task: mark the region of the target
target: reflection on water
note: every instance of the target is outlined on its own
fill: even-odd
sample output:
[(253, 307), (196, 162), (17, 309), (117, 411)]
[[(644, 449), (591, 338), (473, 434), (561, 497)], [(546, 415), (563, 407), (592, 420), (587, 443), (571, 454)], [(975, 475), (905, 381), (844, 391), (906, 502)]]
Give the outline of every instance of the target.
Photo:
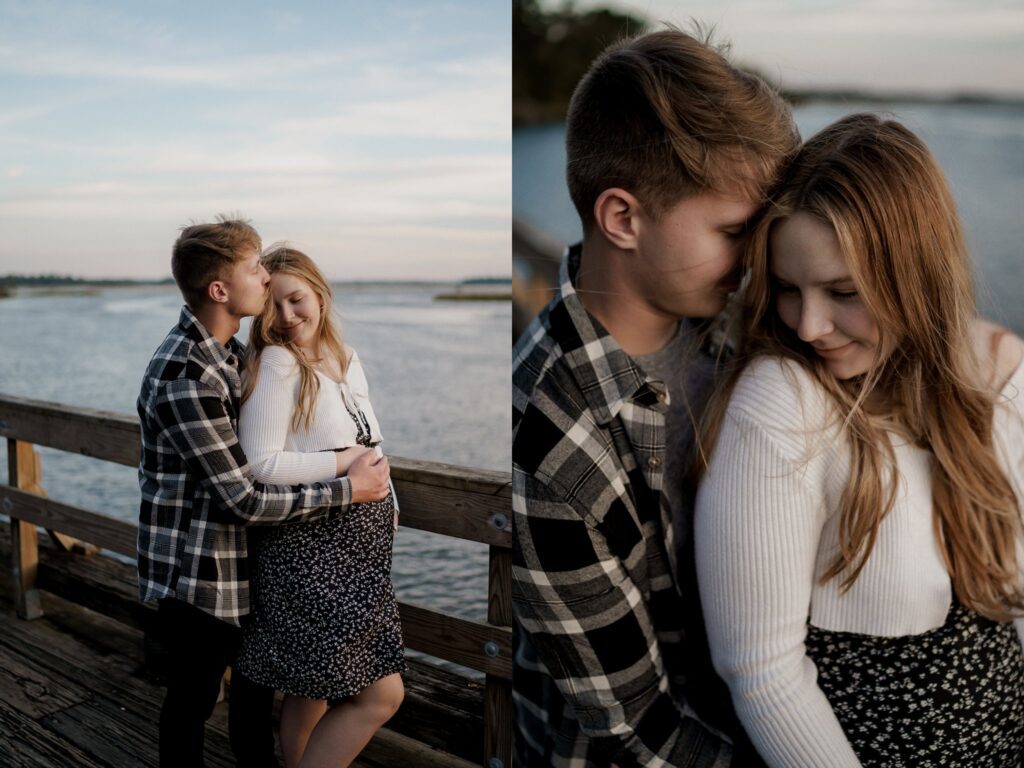
[[(506, 302), (434, 303), (431, 297), (448, 286), (355, 287), (350, 291), (342, 284), (335, 291), (347, 341), (358, 350), (370, 383), (370, 394), (385, 437), (385, 450), (392, 455), (506, 471), (510, 470), (510, 305)], [(18, 296), (0, 301), (0, 389), (2, 393), (133, 414), (142, 374), (152, 353), (177, 320), (182, 301), (174, 287), (107, 289), (94, 296)], [(401, 528), (395, 540), (395, 585), (401, 598), (476, 619), (486, 618), (487, 548), (483, 545)], [(138, 515), (139, 493), (135, 469), (41, 448), (44, 487), (52, 498), (133, 521)], [(0, 460), (6, 464), (6, 444), (0, 440)]]

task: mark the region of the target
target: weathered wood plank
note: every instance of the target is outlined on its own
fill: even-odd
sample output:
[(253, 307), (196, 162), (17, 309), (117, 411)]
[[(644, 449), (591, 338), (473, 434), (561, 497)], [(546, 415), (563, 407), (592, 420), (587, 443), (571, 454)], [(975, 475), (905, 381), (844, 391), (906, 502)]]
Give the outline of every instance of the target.
[[(123, 658), (98, 645), (92, 637), (79, 635), (80, 621), (89, 633), (92, 620), (84, 610), (69, 603), (60, 608), (53, 605), (59, 598), (46, 594), (47, 617), (38, 622), (23, 622), (0, 616), (0, 648), (21, 654), (29, 662), (45, 672), (54, 685), (64, 685), (71, 679), (90, 693), (89, 699), (76, 711), (60, 710), (55, 719), (45, 722), (55, 735), (92, 756), (89, 765), (120, 766), (114, 760), (124, 751), (141, 756), (143, 764), (155, 764), (157, 747), (156, 730), (164, 690), (150, 679), (140, 677), (141, 670), (131, 656)], [(218, 768), (228, 768), (234, 764), (228, 744), (225, 717), (220, 714), (207, 723), (207, 765)], [(102, 739), (113, 740), (117, 748), (109, 752), (95, 742)], [(58, 617), (64, 614), (60, 628), (53, 626), (49, 612)], [(141, 635), (137, 632), (134, 643), (141, 644)], [(67, 764), (58, 761), (54, 766)]]
[(70, 765), (80, 768), (108, 768), (102, 764), (95, 761), (73, 745), (62, 741), (35, 721), (10, 708), (0, 701), (0, 764), (6, 768), (64, 768)]
[(43, 497), (5, 485), (0, 487), (0, 507), (9, 515), (20, 519), (36, 526), (57, 530), (85, 540), (120, 554), (135, 557), (137, 553), (137, 527), (132, 523)]
[(48, 671), (24, 659), (18, 650), (0, 645), (0, 700), (9, 707), (37, 720), (65, 708), (81, 703), (89, 698), (88, 692), (72, 680), (62, 680), (56, 685)]
[(453, 754), (476, 765), (483, 764), (483, 684), (417, 659), (407, 659), (408, 671), (403, 677), (406, 693), (402, 706), (388, 724), (389, 729), (433, 747)]
[(43, 719), (41, 725), (59, 735), (67, 742), (73, 743), (99, 763), (112, 768), (158, 768), (158, 760), (154, 752), (155, 732), (150, 735), (148, 742), (142, 743), (140, 735), (108, 717), (106, 713), (100, 711), (96, 703), (90, 702), (73, 707)]
[[(413, 604), (399, 601), (399, 607), (405, 643), (409, 647), (458, 664), (506, 679), (511, 679), (511, 631), (506, 629), (445, 614)], [(498, 653), (494, 656), (488, 655), (485, 648), (488, 643), (493, 643)]]
[[(498, 764), (491, 762), (497, 760), (506, 768), (511, 767), (512, 723), (512, 695), (510, 678), (502, 678), (488, 673), (484, 695), (485, 737), (484, 752), (487, 764)], [(488, 620), (490, 624), (506, 627), (511, 632), (512, 612), (511, 579), (512, 556), (509, 551), (494, 547), (490, 548), (488, 589)]]
[[(42, 616), (42, 606), (36, 585), (38, 565), (38, 534), (35, 526), (17, 516), (17, 509), (6, 497), (0, 500), (0, 508), (11, 517), (12, 558), (11, 563), (15, 596), (16, 611), (23, 619), (34, 619)], [(8, 483), (15, 488), (28, 488), (36, 485), (37, 458), (32, 445), (25, 442), (8, 439)]]
[(466, 761), (450, 753), (432, 748), (406, 736), (385, 728), (380, 730), (359, 756), (357, 764), (366, 768), (393, 768), (397, 766), (414, 766), (418, 768), (474, 768), (480, 764)]
[(494, 496), (506, 495), (511, 499), (511, 481), (509, 472), (483, 469), (423, 460), (388, 456), (392, 466), (393, 479), (430, 485), (449, 489)]
[(138, 417), (93, 409), (5, 395), (0, 395), (0, 435), (36, 444), (115, 462), (129, 466), (135, 466), (139, 463), (140, 447)]
[[(401, 525), (501, 547), (511, 548), (510, 510), (511, 506), (510, 496), (486, 494), (440, 487), (425, 482), (395, 479), (395, 489), (401, 510), (400, 519)], [(395, 475), (397, 458), (391, 460), (392, 474)]]

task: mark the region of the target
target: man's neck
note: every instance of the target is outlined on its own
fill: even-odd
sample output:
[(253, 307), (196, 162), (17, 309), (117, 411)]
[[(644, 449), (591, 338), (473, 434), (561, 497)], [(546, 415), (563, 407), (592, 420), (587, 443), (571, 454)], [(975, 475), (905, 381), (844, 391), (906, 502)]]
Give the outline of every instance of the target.
[(220, 304), (209, 303), (200, 307), (194, 308), (190, 307), (195, 317), (206, 329), (208, 333), (226, 347), (231, 338), (237, 333), (240, 327), (240, 318), (231, 314)]
[(599, 236), (591, 236), (584, 239), (580, 266), (576, 278), (575, 289), (586, 310), (604, 326), (623, 350), (630, 356), (640, 356), (654, 353), (661, 349), (673, 338), (679, 327), (680, 319), (666, 315), (653, 307), (633, 289), (627, 267), (629, 256), (619, 252)]

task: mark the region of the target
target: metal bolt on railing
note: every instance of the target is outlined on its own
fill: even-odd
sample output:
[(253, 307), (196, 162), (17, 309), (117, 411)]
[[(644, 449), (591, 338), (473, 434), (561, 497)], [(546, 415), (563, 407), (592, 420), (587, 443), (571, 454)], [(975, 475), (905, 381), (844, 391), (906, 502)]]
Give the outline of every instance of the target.
[(498, 645), (493, 641), (487, 641), (484, 645), (484, 651), (485, 655), (491, 658), (497, 657), (500, 653), (500, 649)]
[(495, 513), (491, 518), (491, 524), (500, 530), (506, 530), (509, 523), (508, 515), (501, 513)]

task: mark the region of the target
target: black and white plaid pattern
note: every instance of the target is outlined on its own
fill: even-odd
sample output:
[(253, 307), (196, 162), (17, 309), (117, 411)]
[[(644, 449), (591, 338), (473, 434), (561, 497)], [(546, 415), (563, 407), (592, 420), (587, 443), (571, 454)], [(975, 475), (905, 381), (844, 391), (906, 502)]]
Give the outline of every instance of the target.
[(517, 763), (522, 766), (684, 766), (721, 768), (730, 764), (732, 745), (700, 721), (681, 699), (684, 682), (683, 602), (677, 584), (672, 527), (660, 494), (665, 446), (666, 386), (645, 374), (582, 305), (572, 285), (581, 255), (575, 247), (562, 265), (560, 292), (527, 330), (515, 348), (513, 382), (513, 505), (515, 538), (513, 572), (516, 647), (514, 685)]
[(240, 359), (243, 346), (231, 338), (226, 349), (199, 323), (187, 306), (183, 308), (178, 326), (172, 329), (155, 353), (145, 373), (137, 405), (141, 426), (142, 450), (139, 477), (142, 496), (138, 540), (139, 593), (143, 602), (171, 596), (236, 625), (249, 613), (249, 577), (246, 526), (318, 519), (346, 510), (351, 502), (351, 485), (347, 477), (309, 486), (273, 486), (254, 482), (236, 436), (240, 391)]

